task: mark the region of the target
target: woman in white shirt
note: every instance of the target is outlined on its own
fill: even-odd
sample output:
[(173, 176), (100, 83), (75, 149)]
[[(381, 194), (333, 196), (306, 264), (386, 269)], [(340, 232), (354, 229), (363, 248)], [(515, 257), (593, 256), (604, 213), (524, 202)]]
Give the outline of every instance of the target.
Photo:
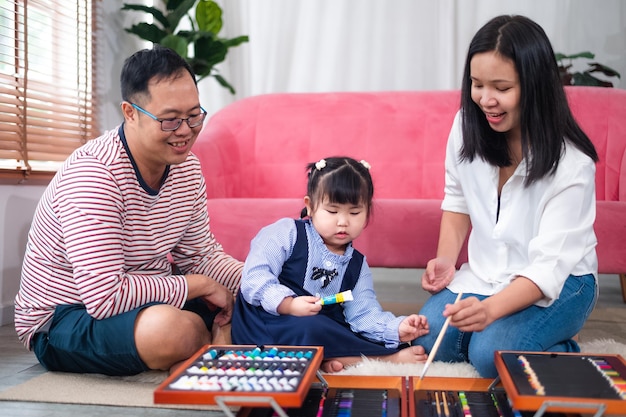
[[(494, 350), (578, 352), (580, 347), (572, 338), (577, 334), (594, 307), (597, 296), (597, 275), (596, 238), (593, 228), (595, 217), (595, 163), (598, 159), (594, 146), (575, 121), (570, 111), (550, 42), (542, 28), (530, 19), (520, 16), (500, 16), (491, 20), (476, 33), (469, 47), (462, 84), (461, 108), (454, 121), (447, 145), (445, 193), (437, 257), (429, 262), (422, 278), (423, 288), (433, 294), (419, 313), (428, 316), (431, 332), (413, 342), (430, 351), (446, 317), (451, 316), (450, 326), (434, 359), (445, 361), (468, 361), (485, 377), (495, 377)], [(468, 261), (456, 272), (455, 265), (468, 232)], [(452, 305), (459, 291), (465, 294), (457, 304)]]

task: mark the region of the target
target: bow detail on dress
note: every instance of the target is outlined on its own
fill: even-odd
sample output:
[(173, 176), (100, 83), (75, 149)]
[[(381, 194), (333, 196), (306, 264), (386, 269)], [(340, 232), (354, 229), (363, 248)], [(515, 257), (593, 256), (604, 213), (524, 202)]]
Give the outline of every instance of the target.
[(314, 267), (313, 270), (312, 279), (315, 280), (322, 279), (322, 288), (325, 288), (332, 280), (332, 279), (338, 275), (338, 273), (336, 269), (331, 270), (327, 270), (322, 268)]

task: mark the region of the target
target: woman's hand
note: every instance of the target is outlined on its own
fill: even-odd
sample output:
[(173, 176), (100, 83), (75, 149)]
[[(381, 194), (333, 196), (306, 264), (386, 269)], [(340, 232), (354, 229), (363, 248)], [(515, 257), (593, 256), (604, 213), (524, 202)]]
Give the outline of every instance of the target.
[(460, 330), (465, 332), (482, 331), (496, 319), (491, 316), (488, 305), (474, 297), (469, 297), (458, 301), (456, 304), (447, 304), (443, 313), (444, 317), (450, 317), (450, 324)]
[(454, 262), (447, 258), (439, 257), (428, 261), (426, 269), (422, 277), (422, 288), (426, 291), (432, 294), (439, 292), (446, 287), (452, 280), (456, 271)]
[(499, 292), (480, 301), (475, 297), (469, 297), (459, 301), (455, 304), (446, 305), (443, 314), (446, 317), (451, 316), (450, 324), (462, 331), (482, 331), (489, 325), (500, 318), (504, 317), (524, 309), (543, 298), (543, 294), (537, 285), (529, 279), (522, 276), (517, 276), (508, 286)]
[(315, 303), (321, 298), (312, 296), (300, 296), (296, 297), (287, 297), (280, 303), (277, 309), (277, 312), (282, 315), (305, 316), (309, 316), (316, 315), (322, 308), (321, 304)]

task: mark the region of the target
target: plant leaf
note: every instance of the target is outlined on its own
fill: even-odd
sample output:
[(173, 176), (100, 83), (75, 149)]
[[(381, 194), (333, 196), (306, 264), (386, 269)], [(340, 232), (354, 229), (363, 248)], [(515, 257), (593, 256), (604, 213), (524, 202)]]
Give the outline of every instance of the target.
[(573, 85), (578, 86), (590, 86), (607, 87), (611, 87), (614, 85), (610, 82), (601, 80), (593, 76), (588, 73), (574, 73), (573, 76)]
[(583, 58), (592, 59), (596, 56), (594, 54), (588, 51), (583, 51), (585, 52), (580, 52), (575, 54), (567, 55), (563, 55), (563, 58), (568, 59), (572, 59)]
[(237, 46), (245, 42), (249, 42), (249, 38), (247, 35), (243, 35), (235, 38), (227, 39), (221, 39), (222, 43), (228, 48)]
[(130, 28), (124, 29), (129, 33), (134, 34), (138, 36), (142, 39), (155, 43), (160, 43), (161, 41), (167, 34), (165, 31), (153, 24), (143, 22), (134, 25)]
[(217, 80), (220, 85), (226, 88), (234, 95), (236, 92), (234, 88), (219, 74), (213, 74), (212, 76)]
[(566, 55), (563, 54), (559, 52), (558, 52), (556, 53), (555, 54), (555, 58), (557, 62), (562, 60), (566, 58)]
[(169, 11), (177, 9), (184, 0), (167, 0), (165, 3), (166, 10), (170, 10)]
[(194, 44), (194, 57), (200, 62), (204, 63), (206, 66), (211, 67), (225, 60), (228, 50), (228, 48), (219, 40), (214, 39), (209, 33), (209, 35), (198, 38)]
[(195, 4), (195, 0), (181, 0), (175, 9), (171, 10), (171, 12), (167, 15), (167, 19), (172, 29), (172, 34), (179, 24), (181, 19), (186, 16), (189, 11), (193, 6)]
[(162, 39), (160, 43), (162, 45), (170, 48), (177, 52), (181, 56), (184, 58), (188, 58), (188, 43), (186, 39), (180, 36), (174, 35), (168, 35)]
[(142, 5), (134, 4), (130, 4), (124, 3), (121, 10), (129, 10), (142, 11), (152, 15), (165, 29), (169, 28), (170, 26), (168, 19), (165, 17), (161, 11), (155, 8)]
[(610, 77), (614, 77), (621, 78), (620, 73), (619, 73), (613, 69), (602, 64), (595, 62), (593, 62), (588, 64), (591, 68), (584, 72), (592, 73), (590, 72), (601, 72), (605, 75)]
[(196, 7), (196, 11), (195, 15), (199, 30), (214, 33), (216, 36), (220, 31), (222, 27), (222, 10), (219, 5), (212, 0), (201, 0)]

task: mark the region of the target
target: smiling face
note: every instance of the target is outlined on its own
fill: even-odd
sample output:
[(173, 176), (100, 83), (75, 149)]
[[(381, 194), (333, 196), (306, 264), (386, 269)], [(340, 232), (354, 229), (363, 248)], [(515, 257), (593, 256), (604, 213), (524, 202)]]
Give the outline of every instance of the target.
[(520, 121), (520, 95), (521, 89), (518, 74), (512, 61), (503, 57), (494, 51), (475, 54), (472, 58), (470, 64), (471, 94), (472, 99), (483, 112), (491, 128), (497, 132), (506, 133), (509, 139), (519, 138), (521, 134)]
[[(198, 135), (202, 129), (202, 125), (192, 128), (184, 121), (176, 131), (163, 131), (159, 122), (136, 109), (129, 102), (123, 102), (122, 107), (125, 119), (124, 130), (129, 147), (143, 178), (150, 184), (160, 180), (167, 165), (175, 165), (185, 161)], [(148, 112), (160, 119), (179, 118), (187, 118), (201, 113), (198, 91), (191, 75), (186, 71), (182, 70), (174, 76), (163, 79), (152, 79), (149, 83), (149, 94), (144, 101), (135, 103)]]
[(310, 198), (307, 195), (304, 200), (313, 225), (322, 238), (329, 250), (334, 253), (343, 254), (348, 244), (359, 236), (367, 224), (367, 210), (364, 204), (355, 205), (349, 204), (330, 203), (325, 197), (322, 202), (314, 207), (312, 207)]

